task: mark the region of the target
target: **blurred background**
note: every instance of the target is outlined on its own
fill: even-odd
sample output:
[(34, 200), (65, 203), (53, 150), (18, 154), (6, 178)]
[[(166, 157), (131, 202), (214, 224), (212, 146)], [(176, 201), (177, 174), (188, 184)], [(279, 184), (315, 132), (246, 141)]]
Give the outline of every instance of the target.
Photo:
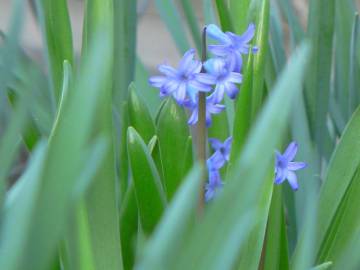
[[(137, 46), (138, 53), (144, 64), (153, 71), (159, 62), (165, 60), (173, 64), (180, 58), (174, 42), (164, 24), (161, 20), (156, 10), (155, 4), (153, 0), (138, 0), (138, 12), (140, 16), (138, 21)], [(36, 24), (31, 10), (30, 3), (33, 0), (28, 0), (27, 7), (26, 21), (22, 36), (22, 41), (25, 49), (30, 55), (41, 61), (40, 57), (42, 49), (42, 44), (40, 32)], [(73, 29), (74, 43), (76, 51), (80, 51), (81, 45), (83, 14), (83, 0), (68, 0)], [(11, 4), (12, 0), (0, 0), (0, 29), (6, 32), (11, 14)], [(307, 0), (295, 0), (294, 5), (303, 24), (306, 24), (307, 10)], [(202, 4), (202, 0), (193, 0), (200, 25), (203, 25)], [(175, 0), (175, 2), (182, 0)]]

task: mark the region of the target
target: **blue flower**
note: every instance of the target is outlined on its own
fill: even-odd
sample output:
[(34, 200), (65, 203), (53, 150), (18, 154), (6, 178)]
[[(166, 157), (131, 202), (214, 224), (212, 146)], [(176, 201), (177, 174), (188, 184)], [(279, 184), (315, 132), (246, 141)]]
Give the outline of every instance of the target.
[[(248, 27), (244, 34), (240, 36), (230, 32), (223, 33), (216, 25), (212, 24), (208, 25), (206, 29), (207, 35), (212, 38), (221, 43), (217, 45), (209, 45), (209, 51), (213, 53), (214, 55), (228, 59), (234, 67), (234, 71), (240, 72), (242, 65), (242, 54), (248, 54), (250, 50), (250, 46), (249, 43), (253, 38), (255, 34), (255, 25), (251, 23)], [(257, 52), (258, 48), (253, 46), (252, 52)]]
[(200, 83), (195, 79), (195, 75), (201, 72), (202, 66), (201, 62), (194, 59), (195, 51), (194, 49), (190, 49), (190, 50), (186, 52), (181, 60), (177, 69), (165, 64), (159, 65), (158, 70), (166, 76), (154, 76), (149, 78), (149, 84), (160, 89), (160, 96), (162, 97), (172, 95), (177, 102), (181, 105), (183, 105), (185, 100), (186, 100), (187, 96), (195, 102), (197, 91), (202, 91), (206, 92), (211, 91), (211, 87)]
[(222, 188), (223, 184), (222, 179), (221, 181), (221, 176), (218, 170), (209, 170), (209, 178), (208, 182), (205, 187), (205, 201), (207, 202), (211, 200), (211, 199), (215, 197), (219, 189)]
[(210, 59), (204, 63), (204, 67), (207, 73), (200, 73), (196, 75), (196, 78), (200, 83), (211, 86), (212, 85), (216, 85), (214, 91), (214, 92), (210, 95), (214, 97), (215, 102), (219, 103), (222, 101), (225, 91), (231, 99), (234, 99), (238, 93), (239, 89), (236, 85), (242, 82), (242, 76), (240, 73), (234, 72), (230, 62), (226, 61), (225, 59), (219, 58)]
[(232, 141), (232, 137), (230, 135), (230, 137), (226, 139), (223, 143), (217, 139), (213, 138), (210, 138), (209, 141), (211, 145), (211, 146), (215, 152), (213, 154), (208, 160), (207, 164), (209, 169), (212, 170), (218, 170), (222, 168), (225, 164), (225, 163), (229, 161)]
[(275, 184), (281, 184), (287, 179), (290, 185), (293, 190), (297, 190), (298, 188), (297, 175), (293, 172), (304, 168), (308, 165), (304, 162), (295, 162), (291, 161), (295, 158), (298, 148), (298, 144), (295, 142), (291, 142), (288, 146), (283, 155), (278, 152), (276, 152), (275, 175)]
[[(206, 99), (206, 127), (210, 126), (212, 122), (212, 114), (218, 114), (224, 110), (225, 106), (221, 104), (216, 103), (212, 97), (208, 96)], [(191, 99), (184, 103), (185, 107), (187, 107), (191, 112), (190, 119), (189, 117), (188, 124), (191, 125), (195, 125), (198, 121), (198, 98), (196, 98), (196, 102), (192, 102)]]

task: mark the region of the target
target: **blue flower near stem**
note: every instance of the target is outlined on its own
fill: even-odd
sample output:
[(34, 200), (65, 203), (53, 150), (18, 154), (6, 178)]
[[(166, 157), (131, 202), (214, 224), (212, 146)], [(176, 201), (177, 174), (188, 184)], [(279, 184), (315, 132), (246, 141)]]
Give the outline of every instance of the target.
[(212, 58), (204, 63), (204, 67), (207, 73), (200, 73), (196, 75), (196, 78), (200, 83), (211, 86), (211, 85), (215, 85), (214, 92), (210, 95), (214, 97), (215, 102), (220, 103), (224, 96), (225, 91), (231, 99), (235, 99), (235, 98), (239, 91), (238, 87), (235, 85), (242, 82), (242, 74), (235, 72), (233, 72), (233, 68), (232, 64), (224, 59), (220, 58)]
[(291, 142), (288, 146), (284, 153), (282, 154), (277, 151), (276, 153), (275, 174), (275, 184), (281, 184), (287, 179), (290, 185), (293, 190), (297, 190), (299, 186), (298, 187), (297, 175), (293, 172), (304, 168), (308, 165), (304, 162), (295, 162), (291, 161), (295, 158), (298, 148), (298, 144), (295, 142)]
[(219, 140), (214, 138), (210, 138), (209, 141), (211, 145), (211, 146), (215, 152), (213, 154), (208, 160), (208, 168), (214, 170), (218, 170), (222, 168), (225, 164), (225, 163), (229, 161), (232, 141), (232, 136), (228, 137), (223, 143)]
[[(212, 114), (218, 114), (224, 110), (225, 106), (221, 104), (216, 103), (212, 97), (208, 96), (206, 99), (206, 127), (210, 126), (212, 122)], [(189, 100), (184, 104), (191, 112), (190, 119), (189, 117), (188, 124), (191, 125), (195, 125), (198, 121), (198, 98), (196, 98), (196, 102), (195, 103), (190, 100)]]
[[(240, 72), (242, 65), (242, 54), (248, 54), (251, 47), (249, 43), (253, 38), (255, 34), (255, 25), (251, 23), (248, 27), (244, 34), (240, 36), (230, 32), (223, 33), (216, 25), (212, 24), (208, 25), (206, 29), (207, 35), (212, 38), (219, 42), (220, 44), (208, 46), (210, 52), (217, 56), (226, 58), (231, 62), (234, 67), (234, 71)], [(253, 46), (252, 51), (253, 53), (257, 52), (258, 48)]]
[(196, 74), (200, 73), (202, 66), (201, 62), (194, 59), (195, 51), (194, 49), (191, 49), (185, 53), (182, 59), (179, 64), (177, 69), (165, 64), (159, 65), (158, 70), (165, 75), (163, 76), (153, 76), (149, 78), (149, 84), (160, 89), (160, 96), (162, 97), (172, 95), (179, 105), (183, 105), (188, 96), (191, 100), (195, 101), (198, 91), (202, 91), (207, 92), (211, 91), (211, 87), (207, 85), (199, 83), (195, 78)]
[(217, 192), (222, 188), (223, 184), (220, 173), (218, 170), (209, 170), (209, 178), (208, 182), (205, 187), (205, 201), (207, 202), (209, 201), (216, 196)]

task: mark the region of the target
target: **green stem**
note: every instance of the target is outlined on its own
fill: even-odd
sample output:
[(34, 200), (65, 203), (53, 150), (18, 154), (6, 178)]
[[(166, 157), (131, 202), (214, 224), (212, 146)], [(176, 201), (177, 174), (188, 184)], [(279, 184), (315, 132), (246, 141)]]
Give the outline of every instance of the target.
[[(202, 212), (204, 207), (204, 186), (207, 177), (206, 172), (206, 140), (207, 136), (206, 123), (206, 94), (203, 92), (199, 92), (199, 99), (197, 131), (197, 151), (199, 163), (201, 164), (203, 172), (202, 174), (202, 178), (200, 190), (199, 207), (199, 212)], [(206, 27), (204, 27), (202, 35), (202, 56), (201, 58), (202, 62), (205, 62), (207, 57), (206, 46)]]

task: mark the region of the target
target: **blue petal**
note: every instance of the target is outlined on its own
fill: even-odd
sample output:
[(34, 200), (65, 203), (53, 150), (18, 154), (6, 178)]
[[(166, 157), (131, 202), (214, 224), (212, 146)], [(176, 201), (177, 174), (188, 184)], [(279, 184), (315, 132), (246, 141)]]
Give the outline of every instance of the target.
[(293, 160), (295, 157), (297, 152), (298, 146), (299, 145), (295, 142), (291, 142), (288, 146), (283, 155), (283, 157), (285, 157), (286, 158), (288, 162)]
[(206, 186), (205, 199), (206, 202), (209, 202), (212, 198), (213, 200), (213, 198), (215, 194), (215, 190), (210, 188)]
[(210, 74), (203, 73), (199, 73), (198, 75), (197, 73), (195, 77), (196, 81), (197, 81), (201, 83), (209, 85), (213, 85), (216, 84), (216, 77)]
[(277, 168), (277, 170), (276, 175), (274, 183), (279, 185), (279, 184), (283, 183), (286, 178), (287, 172), (286, 174), (286, 170), (281, 169)]
[(162, 88), (161, 91), (170, 94), (177, 90), (179, 86), (179, 82), (176, 80), (168, 79), (170, 80), (167, 80), (161, 88)]
[(298, 191), (299, 185), (298, 187), (297, 177), (295, 173), (291, 171), (288, 171), (287, 176), (288, 181), (292, 189), (296, 191), (297, 189)]
[(189, 117), (188, 124), (191, 125), (195, 125), (198, 121), (198, 110), (195, 108), (192, 112), (190, 118)]
[(213, 101), (213, 102), (218, 103), (220, 103), (222, 100), (224, 95), (225, 89), (225, 85), (221, 83), (218, 83), (215, 88), (213, 93), (209, 96)]
[(307, 167), (307, 163), (303, 162), (289, 162), (287, 167), (288, 169), (289, 170), (294, 171), (302, 169), (306, 167)]
[(221, 141), (215, 138), (209, 138), (208, 140), (211, 145), (212, 149), (216, 151), (217, 150), (219, 150), (222, 146), (223, 145)]
[(196, 60), (192, 60), (187, 69), (187, 70), (184, 71), (184, 73), (186, 76), (190, 76), (200, 73), (200, 72), (202, 68), (202, 63), (200, 61)]
[(163, 86), (167, 79), (166, 77), (162, 76), (153, 76), (151, 77), (150, 77), (148, 81), (151, 86), (159, 88)]
[(178, 69), (181, 74), (185, 74), (190, 67), (191, 69), (191, 65), (194, 60), (193, 59), (195, 54), (195, 50), (193, 49), (191, 49), (186, 52), (185, 53), (179, 64)]
[(221, 151), (217, 151), (208, 159), (211, 165), (211, 169), (212, 168), (216, 170), (218, 170), (220, 169), (225, 165), (226, 161), (224, 157), (220, 152)]
[(235, 72), (231, 72), (228, 80), (233, 83), (237, 83), (240, 84), (242, 81), (242, 74)]
[(186, 96), (187, 91), (186, 90), (187, 88), (185, 83), (180, 83), (176, 91), (174, 93), (173, 91), (173, 96), (177, 102), (181, 105), (184, 103)]
[(228, 45), (208, 45), (208, 50), (212, 53), (217, 56), (224, 57), (228, 55), (231, 51)]
[(193, 80), (188, 81), (188, 86), (197, 90), (197, 91), (204, 92), (210, 92), (212, 89), (213, 88), (209, 85), (207, 85), (195, 79)]
[(232, 83), (227, 82), (225, 85), (225, 90), (230, 99), (235, 99), (239, 91), (236, 85)]
[(226, 63), (224, 59), (222, 58), (211, 58), (204, 63), (204, 67), (207, 72), (213, 75), (218, 76), (223, 74), (227, 71), (226, 68)]
[(226, 34), (222, 32), (220, 28), (214, 24), (209, 24), (211, 25), (206, 26), (206, 34), (210, 37), (220, 42), (225, 43), (230, 43), (231, 41)]
[(253, 38), (255, 34), (255, 25), (252, 23), (251, 22), (248, 26), (247, 30), (239, 37), (239, 42), (245, 43), (249, 43)]
[(169, 77), (175, 78), (176, 76), (177, 78), (177, 70), (172, 67), (168, 65), (163, 64), (158, 66), (158, 70), (165, 75)]

